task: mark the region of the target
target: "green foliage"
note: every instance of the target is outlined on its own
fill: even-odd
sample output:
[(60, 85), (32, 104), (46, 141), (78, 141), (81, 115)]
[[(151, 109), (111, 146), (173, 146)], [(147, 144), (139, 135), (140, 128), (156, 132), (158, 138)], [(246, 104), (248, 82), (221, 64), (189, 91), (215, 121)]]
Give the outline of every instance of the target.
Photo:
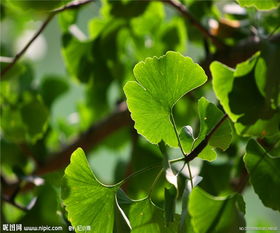
[(7, 0), (7, 3), (12, 5), (14, 7), (20, 9), (18, 10), (33, 12), (37, 13), (38, 12), (46, 12), (55, 8), (59, 7), (63, 3), (67, 2), (67, 0), (62, 0), (64, 1), (59, 0), (55, 0), (43, 1), (43, 2), (39, 0), (23, 0), (17, 1)]
[(266, 77), (270, 69), (274, 66), (273, 63), (269, 63), (267, 68), (262, 58), (264, 54), (257, 54), (250, 59), (238, 65), (235, 71), (218, 62), (213, 62), (210, 67), (213, 77), (213, 88), (224, 109), (231, 119), (236, 122), (235, 126), (239, 134), (248, 135), (271, 135), (275, 133), (275, 127), (278, 128), (278, 120), (271, 120), (275, 118), (279, 119), (277, 111), (275, 111), (275, 107), (277, 108), (274, 103), (278, 103), (279, 91), (273, 98), (270, 93), (277, 93), (274, 91), (268, 91), (270, 97), (266, 99), (266, 95), (264, 92), (264, 86), (274, 86), (278, 89), (279, 84), (277, 80), (273, 85), (273, 81), (269, 84), (270, 81)]
[(165, 225), (164, 214), (163, 210), (162, 210), (157, 207), (148, 199), (143, 199), (145, 200), (136, 201), (131, 203), (129, 207), (124, 206), (124, 209), (129, 209), (127, 210), (126, 211), (128, 216), (132, 227), (132, 231), (130, 232), (137, 233), (141, 233), (139, 232), (147, 233), (151, 232), (158, 233), (168, 233), (177, 232), (179, 221), (178, 216), (176, 216), (174, 223), (173, 223), (168, 226)]
[[(1, 74), (0, 93), (1, 205), (1, 221), (3, 228), (10, 224), (61, 226), (65, 233), (74, 226), (76, 231), (95, 233), (236, 233), (244, 226), (279, 227), (279, 218), (280, 175), (278, 171), (280, 155), (280, 55), (279, 30), (280, 12), (279, 1), (274, 0), (202, 1), (189, 0), (175, 1), (139, 1), (131, 0), (73, 1), (3, 0), (0, 5), (1, 25), (0, 64)], [(61, 7), (57, 12), (52, 10)]]
[[(105, 185), (99, 182), (92, 172), (82, 149), (78, 148), (72, 155), (70, 165), (66, 168), (64, 177), (62, 183), (62, 198), (68, 213), (68, 218), (75, 227), (82, 224), (87, 225), (91, 222), (91, 232), (113, 232), (114, 221), (121, 219), (114, 217), (114, 208), (120, 205), (126, 214), (133, 232), (160, 232), (175, 232), (177, 231), (179, 220), (177, 215), (175, 221), (175, 222), (166, 227), (165, 222), (164, 211), (154, 205), (149, 197), (138, 201), (133, 201), (125, 197), (121, 193), (119, 196), (120, 201), (117, 198), (117, 192), (120, 187), (121, 183), (114, 185)], [(94, 211), (88, 211), (88, 208), (92, 209)], [(116, 203), (117, 199), (119, 204)]]
[(45, 104), (49, 107), (53, 104), (55, 100), (63, 94), (68, 91), (69, 87), (68, 85), (69, 85), (66, 81), (58, 77), (48, 77), (46, 78), (45, 78), (41, 85), (41, 94)]
[[(46, 221), (47, 222), (53, 225), (65, 225), (65, 224), (61, 217), (58, 215), (57, 210), (58, 201), (57, 199), (57, 195), (55, 191), (51, 185), (47, 184), (45, 184), (45, 185), (39, 188), (38, 191), (38, 198), (34, 206), (19, 222), (25, 224), (25, 225), (36, 226), (39, 224), (43, 225)], [(43, 212), (43, 214), (38, 215), (38, 213), (40, 213)]]

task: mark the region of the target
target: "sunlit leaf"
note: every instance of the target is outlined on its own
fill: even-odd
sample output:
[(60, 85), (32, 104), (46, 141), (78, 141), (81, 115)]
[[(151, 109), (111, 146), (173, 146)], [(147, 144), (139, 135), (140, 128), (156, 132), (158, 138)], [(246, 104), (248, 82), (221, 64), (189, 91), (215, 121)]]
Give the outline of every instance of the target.
[(62, 198), (67, 210), (69, 220), (73, 226), (83, 225), (86, 226), (91, 226), (91, 232), (96, 233), (102, 232), (107, 233), (112, 233), (114, 224), (115, 195), (120, 185), (110, 186), (106, 186), (100, 183), (94, 175), (90, 168), (83, 150), (79, 148), (72, 154), (70, 165), (66, 168), (64, 177), (62, 183)]
[(144, 61), (137, 64), (134, 69), (134, 74), (137, 81), (130, 81), (125, 85), (124, 90), (127, 98), (127, 102), (132, 118), (135, 122), (135, 127), (139, 133), (146, 137), (151, 143), (159, 143), (162, 139), (167, 144), (171, 146), (177, 146), (176, 136), (170, 119), (172, 108), (180, 98), (188, 92), (204, 83), (207, 78), (204, 72), (199, 65), (195, 64), (190, 58), (184, 57), (178, 53), (172, 52), (168, 52), (167, 54), (161, 57), (148, 58)]
[(191, 222), (194, 229), (196, 233), (221, 233), (225, 232), (230, 233), (235, 233), (239, 231), (239, 226), (245, 226), (245, 222), (244, 215), (237, 207), (237, 202), (240, 202), (240, 196), (236, 195), (229, 196), (224, 198), (222, 197), (216, 197), (212, 196), (204, 191), (200, 188), (196, 187), (197, 188), (193, 189), (190, 195), (189, 206), (189, 210), (191, 217)]

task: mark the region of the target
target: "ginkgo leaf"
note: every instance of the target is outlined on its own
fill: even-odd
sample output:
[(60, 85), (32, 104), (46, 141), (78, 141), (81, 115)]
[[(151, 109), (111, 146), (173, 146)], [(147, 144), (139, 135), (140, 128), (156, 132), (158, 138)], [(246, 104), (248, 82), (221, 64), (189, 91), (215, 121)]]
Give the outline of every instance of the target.
[(279, 169), (280, 165), (280, 158), (276, 157), (272, 157), (267, 153), (265, 151), (256, 141), (250, 140), (247, 145), (246, 149), (246, 153), (244, 157), (244, 161), (247, 169), (250, 176), (250, 180), (252, 184), (255, 191), (258, 195), (264, 204), (266, 206), (276, 210), (280, 210), (280, 204), (279, 200), (280, 192), (280, 173)]
[(191, 217), (191, 222), (194, 229), (196, 233), (235, 233), (239, 231), (238, 226), (245, 226), (244, 211), (244, 202), (242, 196), (238, 195), (238, 194), (226, 197), (215, 197), (207, 193), (199, 187), (197, 187), (191, 191), (189, 202), (189, 210)]
[(190, 57), (185, 57), (176, 52), (167, 52), (166, 55), (159, 57), (148, 58), (136, 65), (134, 69), (134, 73), (136, 81), (128, 81), (124, 87), (124, 91), (127, 98), (128, 107), (132, 118), (135, 122), (135, 127), (140, 135), (141, 134), (152, 143), (156, 144), (162, 140), (167, 144), (174, 147), (177, 146), (177, 142), (174, 129), (170, 119), (173, 107), (180, 98), (190, 91), (206, 82), (207, 78), (202, 68), (197, 64), (192, 61)]
[(272, 135), (275, 131), (275, 126), (277, 127), (276, 111), (272, 107), (269, 100), (267, 100), (257, 84), (258, 80), (262, 80), (258, 77), (260, 73), (264, 73), (259, 66), (260, 58), (258, 52), (257, 54), (245, 62), (238, 64), (237, 68), (234, 70), (216, 61), (211, 64), (210, 68), (213, 78), (213, 88), (217, 97), (219, 100), (225, 111), (233, 122), (235, 122), (235, 126), (238, 134), (245, 135)]
[(85, 155), (82, 149), (78, 148), (72, 155), (70, 165), (66, 168), (64, 177), (62, 183), (62, 198), (67, 210), (69, 220), (74, 227), (79, 225), (90, 226), (91, 228), (90, 232), (95, 233), (112, 233), (114, 225), (115, 195), (120, 185), (108, 186), (100, 183), (94, 175), (89, 165)]

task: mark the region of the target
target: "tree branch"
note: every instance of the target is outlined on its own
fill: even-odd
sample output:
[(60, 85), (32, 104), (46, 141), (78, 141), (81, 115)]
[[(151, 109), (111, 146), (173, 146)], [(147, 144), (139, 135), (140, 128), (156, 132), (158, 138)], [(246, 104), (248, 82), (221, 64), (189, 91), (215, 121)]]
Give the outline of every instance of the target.
[(226, 46), (220, 39), (213, 35), (196, 19), (188, 10), (185, 5), (176, 0), (163, 0), (161, 1), (170, 5), (179, 11), (185, 18), (189, 20), (190, 23), (199, 30), (204, 37), (206, 39), (210, 39), (213, 44), (218, 48), (221, 49), (226, 47)]
[(196, 148), (189, 154), (184, 158), (184, 160), (187, 164), (189, 162), (198, 156), (201, 151), (207, 146), (209, 141), (211, 137), (222, 124), (227, 118), (228, 116), (226, 113), (219, 121), (206, 136), (204, 140), (202, 140)]
[(54, 17), (57, 14), (66, 10), (78, 8), (83, 5), (87, 4), (93, 1), (94, 0), (80, 0), (82, 1), (77, 0), (65, 5), (65, 6), (58, 8), (52, 11), (46, 19), (38, 30), (30, 40), (23, 48), (21, 51), (16, 54), (16, 55), (8, 65), (1, 71), (0, 75), (0, 79), (4, 79), (4, 75), (11, 69), (24, 54), (31, 45), (36, 39), (44, 30), (46, 27)]
[[(121, 103), (116, 111), (106, 118), (90, 127), (87, 131), (83, 133), (72, 143), (61, 150), (57, 152), (50, 155), (50, 159), (40, 166), (34, 171), (32, 175), (41, 175), (61, 169), (65, 168), (69, 164), (71, 155), (78, 147), (82, 147), (85, 152), (89, 152), (92, 148), (110, 135), (123, 127), (128, 126), (133, 124), (128, 111), (125, 103)], [(12, 183), (2, 182), (2, 179), (1, 182), (3, 185), (3, 190), (5, 194), (10, 196), (14, 193), (18, 186), (18, 182)], [(32, 189), (35, 185), (31, 183), (27, 183), (26, 185), (22, 187), (20, 191), (26, 191)]]
[(10, 200), (7, 196), (3, 195), (1, 195), (1, 199), (6, 202), (19, 209), (25, 212), (29, 211), (28, 210), (27, 208), (18, 204), (13, 200)]

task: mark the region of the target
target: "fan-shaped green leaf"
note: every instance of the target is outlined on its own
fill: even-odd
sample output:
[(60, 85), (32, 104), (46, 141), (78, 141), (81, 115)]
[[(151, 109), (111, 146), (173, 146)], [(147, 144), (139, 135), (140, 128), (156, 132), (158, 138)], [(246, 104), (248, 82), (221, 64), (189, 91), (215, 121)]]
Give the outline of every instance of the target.
[(70, 165), (66, 168), (64, 177), (62, 183), (62, 197), (68, 213), (68, 218), (73, 226), (82, 225), (87, 226), (91, 226), (91, 233), (112, 233), (114, 225), (115, 195), (120, 185), (110, 186), (105, 186), (99, 182), (92, 172), (82, 149), (78, 148), (72, 155)]
[(207, 78), (203, 70), (199, 65), (194, 63), (190, 58), (184, 57), (180, 54), (175, 52), (167, 52), (167, 54), (161, 57), (148, 58), (144, 61), (137, 64), (134, 69), (134, 74), (137, 81), (129, 81), (124, 87), (125, 94), (126, 94), (128, 107), (131, 113), (132, 118), (135, 122), (135, 127), (139, 133), (146, 137), (151, 143), (159, 143), (162, 139), (167, 144), (171, 146), (177, 146), (176, 136), (170, 118), (173, 106), (180, 98), (188, 92), (204, 83), (207, 79)]

